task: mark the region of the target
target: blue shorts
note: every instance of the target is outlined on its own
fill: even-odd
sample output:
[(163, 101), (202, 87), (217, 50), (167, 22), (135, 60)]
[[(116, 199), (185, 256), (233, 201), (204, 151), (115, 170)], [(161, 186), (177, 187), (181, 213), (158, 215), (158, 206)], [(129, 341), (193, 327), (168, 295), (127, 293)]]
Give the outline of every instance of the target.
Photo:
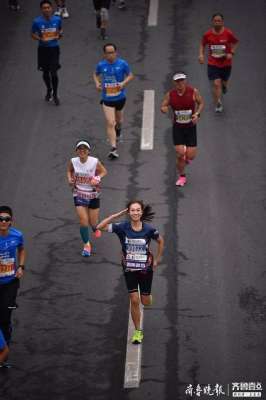
[(4, 337), (2, 332), (0, 328), (0, 351), (2, 351), (7, 345), (7, 344)]
[(100, 198), (88, 199), (84, 199), (80, 197), (76, 196), (74, 198), (74, 203), (76, 207), (79, 206), (88, 207), (86, 208), (93, 209), (99, 209), (100, 207)]
[(208, 76), (209, 80), (213, 80), (220, 79), (224, 81), (226, 81), (229, 79), (231, 72), (231, 66), (229, 66), (221, 68), (216, 66), (210, 65), (208, 65)]

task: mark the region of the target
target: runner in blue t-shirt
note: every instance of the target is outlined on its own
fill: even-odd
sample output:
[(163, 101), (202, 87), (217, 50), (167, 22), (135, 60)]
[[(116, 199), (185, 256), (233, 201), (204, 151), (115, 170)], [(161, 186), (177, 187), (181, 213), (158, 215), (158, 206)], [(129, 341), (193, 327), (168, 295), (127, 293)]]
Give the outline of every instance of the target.
[(61, 17), (53, 15), (52, 3), (48, 0), (43, 0), (40, 4), (42, 15), (34, 19), (31, 31), (31, 35), (33, 39), (39, 41), (38, 52), (38, 70), (43, 71), (43, 79), (47, 89), (45, 100), (49, 103), (53, 98), (55, 105), (59, 106), (60, 102), (58, 96), (58, 78), (57, 71), (60, 67), (59, 57), (60, 55), (59, 40), (62, 36), (62, 28)]
[(20, 280), (24, 273), (25, 255), (23, 234), (21, 232), (11, 226), (12, 222), (12, 211), (10, 207), (6, 206), (0, 206), (0, 328), (4, 336), (6, 342), (9, 347), (12, 329), (11, 324), (11, 318), (12, 310), (16, 308), (16, 298)]
[[(135, 331), (132, 338), (132, 344), (140, 344), (143, 339), (143, 334), (140, 324), (141, 317), (140, 302), (146, 306), (152, 303), (151, 291), (153, 274), (154, 269), (157, 267), (162, 255), (164, 242), (163, 238), (155, 228), (145, 222), (151, 220), (154, 215), (149, 205), (144, 205), (142, 201), (135, 200), (128, 203), (127, 208), (105, 219), (97, 225), (97, 229), (99, 229), (114, 233), (119, 237), (122, 248), (122, 264), (127, 287), (129, 293), (131, 306), (131, 316), (135, 327)], [(157, 253), (154, 258), (150, 250), (150, 243), (153, 238), (157, 243)], [(128, 213), (129, 220), (118, 223), (113, 223), (114, 220)]]
[(108, 155), (109, 159), (117, 159), (119, 156), (117, 150), (117, 139), (119, 139), (121, 134), (121, 125), (123, 121), (123, 110), (126, 100), (125, 91), (125, 87), (134, 77), (127, 62), (117, 56), (117, 49), (114, 44), (108, 43), (103, 46), (104, 55), (104, 59), (97, 64), (96, 69), (93, 76), (97, 90), (101, 91), (102, 95), (101, 102), (106, 121), (107, 136), (111, 145), (111, 149)]

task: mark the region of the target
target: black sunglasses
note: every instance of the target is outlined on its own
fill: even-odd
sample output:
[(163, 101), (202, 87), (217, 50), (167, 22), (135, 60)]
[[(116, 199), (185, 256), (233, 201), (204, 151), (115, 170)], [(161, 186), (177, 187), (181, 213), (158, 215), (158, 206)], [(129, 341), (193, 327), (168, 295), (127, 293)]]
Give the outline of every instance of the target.
[(0, 216), (0, 222), (10, 222), (12, 218), (9, 216), (5, 216), (7, 217), (3, 216)]

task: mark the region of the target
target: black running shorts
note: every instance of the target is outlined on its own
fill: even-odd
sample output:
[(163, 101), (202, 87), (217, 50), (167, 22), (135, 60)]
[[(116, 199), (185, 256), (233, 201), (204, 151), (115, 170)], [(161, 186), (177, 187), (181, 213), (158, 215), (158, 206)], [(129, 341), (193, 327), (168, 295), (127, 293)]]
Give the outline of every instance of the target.
[(147, 271), (125, 271), (124, 274), (127, 288), (129, 293), (138, 292), (138, 287), (141, 295), (150, 295), (151, 293), (152, 281), (153, 277), (153, 273), (152, 269)]
[(124, 107), (126, 102), (126, 98), (123, 98), (123, 99), (116, 101), (111, 101), (101, 100), (100, 104), (104, 104), (105, 106), (114, 108), (118, 111), (121, 111)]
[(94, 7), (95, 11), (99, 11), (102, 7), (103, 8), (109, 9), (110, 7), (111, 0), (93, 0)]
[(43, 71), (49, 71), (54, 72), (58, 70), (61, 67), (59, 61), (60, 51), (59, 46), (49, 47), (39, 46), (38, 49), (38, 70)]
[(229, 79), (231, 72), (231, 66), (221, 68), (216, 66), (210, 65), (208, 65), (208, 72), (207, 70), (209, 80), (213, 80), (220, 79), (224, 81), (226, 81)]
[(176, 124), (174, 124), (172, 134), (173, 132), (173, 142), (175, 146), (178, 145), (185, 145), (189, 147), (196, 147), (197, 145), (197, 132), (196, 125), (189, 127), (183, 128), (185, 127), (180, 127)]
[(75, 196), (74, 199), (74, 204), (76, 207), (80, 206), (89, 208), (90, 209), (99, 209), (100, 207), (100, 198), (96, 198), (88, 200), (86, 199), (81, 198), (77, 196)]

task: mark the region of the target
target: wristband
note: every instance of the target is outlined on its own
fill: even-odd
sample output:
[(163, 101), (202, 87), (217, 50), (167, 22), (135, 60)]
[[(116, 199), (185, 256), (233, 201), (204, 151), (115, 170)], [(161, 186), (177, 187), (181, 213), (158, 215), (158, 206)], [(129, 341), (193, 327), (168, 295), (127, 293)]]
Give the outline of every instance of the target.
[(101, 181), (101, 176), (94, 176), (95, 177), (93, 179), (99, 182), (98, 183), (102, 182)]
[(25, 268), (25, 265), (19, 265), (18, 268), (21, 268), (24, 272)]

